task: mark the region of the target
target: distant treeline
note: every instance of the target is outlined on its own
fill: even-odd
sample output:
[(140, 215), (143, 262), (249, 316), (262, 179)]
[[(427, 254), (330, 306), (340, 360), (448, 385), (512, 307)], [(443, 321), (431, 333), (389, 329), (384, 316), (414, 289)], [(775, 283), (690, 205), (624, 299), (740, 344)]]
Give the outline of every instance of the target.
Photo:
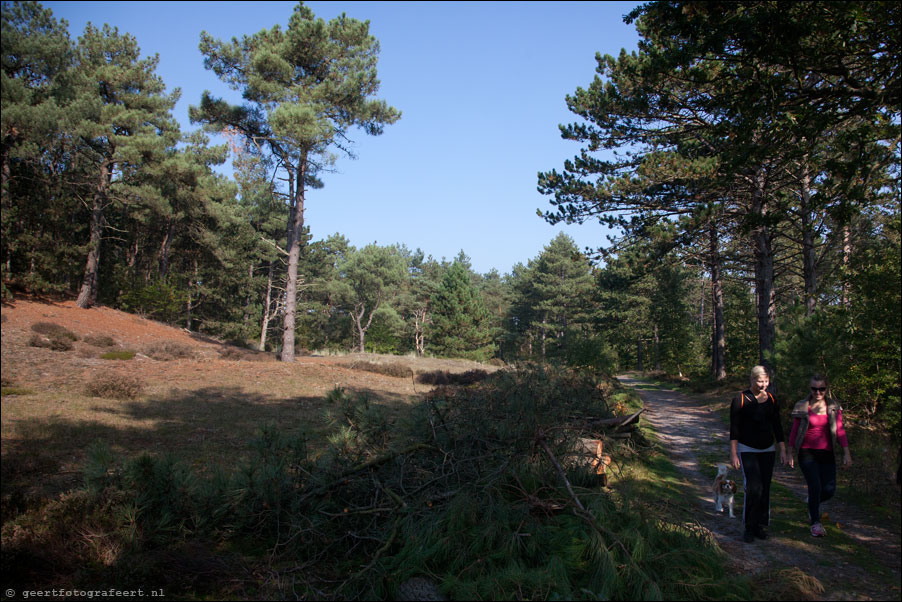
[[(2, 288), (5, 299), (19, 292), (77, 295), (80, 306), (102, 303), (258, 348), (285, 351), (286, 344), (310, 350), (359, 350), (514, 361), (539, 359), (610, 370), (641, 367), (721, 380), (764, 362), (788, 396), (805, 387), (810, 372), (824, 372), (850, 409), (898, 429), (900, 408), (900, 46), (898, 2), (749, 3), (651, 2), (627, 17), (642, 34), (637, 53), (600, 57), (595, 80), (566, 99), (579, 122), (561, 127), (563, 136), (583, 146), (563, 170), (539, 174), (539, 188), (553, 199), (550, 222), (600, 220), (620, 233), (595, 263), (564, 234), (510, 274), (474, 274), (464, 252), (450, 262), (401, 245), (355, 248), (340, 234), (312, 242), (302, 221), (304, 189), (317, 185), (316, 166), (351, 125), (376, 135), (401, 114), (375, 99), (375, 42), (362, 24), (349, 18), (324, 24), (302, 5), (291, 16), (289, 40), (308, 40), (308, 50), (268, 62), (253, 54), (278, 33), (228, 44), (201, 36), (207, 63), (226, 83), (242, 89), (250, 105), (235, 108), (206, 94), (191, 116), (209, 132), (224, 132), (231, 145), (211, 146), (203, 130), (184, 134), (171, 114), (178, 93), (166, 94), (153, 58), (141, 60), (136, 39), (111, 27), (88, 27), (76, 42), (49, 11), (34, 3), (3, 3), (2, 162)], [(347, 108), (347, 87), (326, 76), (326, 53), (344, 43), (363, 81), (374, 82)], [(216, 175), (232, 150), (234, 178)], [(332, 42), (315, 45), (326, 30)]]

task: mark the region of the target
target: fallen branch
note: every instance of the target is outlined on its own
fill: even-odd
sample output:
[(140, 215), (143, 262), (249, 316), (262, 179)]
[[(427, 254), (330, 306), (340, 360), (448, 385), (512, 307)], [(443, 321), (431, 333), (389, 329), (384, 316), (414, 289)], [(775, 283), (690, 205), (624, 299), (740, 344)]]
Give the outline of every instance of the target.
[(345, 482), (348, 477), (368, 469), (378, 466), (395, 458), (422, 449), (436, 449), (432, 446), (422, 443), (418, 443), (407, 447), (399, 451), (387, 453), (367, 461), (341, 473), (338, 478), (327, 484), (314, 489), (304, 497), (321, 494)]
[(571, 484), (567, 478), (564, 470), (548, 446), (546, 441), (540, 438), (539, 442), (545, 452), (555, 467), (565, 486), (571, 497), (580, 511), (585, 512), (585, 508), (581, 503), (572, 488)]
[(640, 414), (647, 410), (643, 408), (638, 411), (628, 416), (624, 417), (623, 416), (604, 419), (593, 420), (590, 424), (593, 426), (622, 428), (638, 421)]

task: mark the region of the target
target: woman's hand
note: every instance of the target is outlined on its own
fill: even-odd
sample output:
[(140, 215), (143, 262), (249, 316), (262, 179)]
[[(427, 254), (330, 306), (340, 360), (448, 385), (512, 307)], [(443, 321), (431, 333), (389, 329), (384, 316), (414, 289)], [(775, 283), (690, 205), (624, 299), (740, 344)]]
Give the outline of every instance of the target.
[(843, 457), (842, 464), (844, 468), (848, 468), (852, 465), (852, 461), (848, 447), (844, 448), (844, 452)]
[(741, 467), (740, 459), (736, 453), (731, 453), (731, 464), (734, 469), (739, 470)]
[(779, 443), (778, 445), (780, 452), (781, 461), (784, 466), (788, 464), (790, 468), (794, 468), (794, 462), (792, 454), (783, 443)]

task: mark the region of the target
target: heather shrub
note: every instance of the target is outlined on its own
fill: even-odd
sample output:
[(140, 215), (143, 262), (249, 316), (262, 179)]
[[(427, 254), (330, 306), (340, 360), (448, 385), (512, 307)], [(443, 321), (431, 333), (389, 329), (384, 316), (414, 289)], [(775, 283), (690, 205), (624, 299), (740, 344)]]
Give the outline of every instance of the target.
[(136, 377), (128, 375), (115, 373), (102, 373), (94, 376), (85, 389), (85, 394), (95, 397), (100, 397), (110, 399), (134, 399), (143, 391), (143, 383)]
[(112, 347), (116, 345), (115, 339), (108, 335), (89, 335), (84, 337), (83, 341), (88, 344), (95, 347)]
[(79, 340), (79, 336), (63, 326), (49, 322), (37, 322), (31, 326), (31, 330), (35, 332), (46, 336), (47, 338), (54, 339), (68, 340), (72, 342)]
[(413, 371), (409, 367), (395, 363), (380, 363), (365, 361), (356, 361), (349, 366), (353, 369), (372, 372), (394, 377), (409, 377)]
[(242, 348), (234, 346), (227, 346), (218, 350), (220, 358), (224, 360), (237, 361), (276, 361), (276, 356), (272, 353)]
[(156, 360), (165, 361), (177, 359), (195, 359), (195, 352), (191, 347), (185, 344), (169, 341), (171, 342), (163, 342), (154, 344), (147, 348), (146, 355)]
[(64, 338), (51, 337), (35, 333), (29, 340), (29, 346), (50, 349), (56, 351), (68, 351), (73, 348), (73, 344), (71, 340)]
[(474, 369), (461, 373), (454, 373), (446, 371), (438, 370), (419, 374), (416, 379), (417, 383), (432, 385), (460, 385), (464, 386), (476, 383), (481, 381), (488, 377), (489, 373), (483, 370)]

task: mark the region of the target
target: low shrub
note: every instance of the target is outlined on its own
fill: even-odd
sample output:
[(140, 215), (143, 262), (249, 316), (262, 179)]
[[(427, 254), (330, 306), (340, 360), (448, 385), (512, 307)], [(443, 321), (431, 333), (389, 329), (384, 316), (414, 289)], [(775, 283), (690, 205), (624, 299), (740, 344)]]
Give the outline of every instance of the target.
[(29, 395), (33, 393), (33, 391), (29, 389), (20, 387), (11, 386), (7, 386), (3, 385), (5, 386), (0, 387), (0, 395), (4, 396), (11, 395)]
[(49, 338), (54, 339), (68, 340), (72, 342), (79, 340), (79, 336), (63, 326), (49, 322), (37, 322), (31, 326), (31, 330), (37, 333), (44, 335)]
[(235, 361), (276, 361), (276, 356), (272, 353), (233, 346), (226, 346), (218, 350), (219, 355), (221, 359)]
[(444, 386), (451, 385), (459, 385), (464, 386), (474, 384), (485, 379), (490, 375), (487, 371), (475, 369), (460, 373), (455, 373), (439, 370), (422, 373), (416, 376), (416, 381), (421, 384)]
[(195, 353), (193, 348), (185, 344), (174, 342), (163, 342), (154, 344), (147, 348), (146, 355), (156, 360), (165, 361), (179, 359), (195, 359)]
[(104, 348), (108, 347), (112, 347), (116, 345), (115, 339), (108, 335), (89, 335), (84, 337), (83, 341), (91, 346)]
[(64, 338), (51, 337), (35, 333), (29, 340), (29, 346), (50, 349), (56, 351), (68, 351), (73, 348), (73, 344), (71, 340)]
[(103, 373), (95, 375), (85, 388), (85, 393), (93, 397), (100, 397), (110, 399), (134, 399), (143, 391), (143, 384), (139, 378), (133, 376), (115, 373)]
[(130, 360), (134, 358), (137, 352), (131, 351), (112, 351), (101, 354), (101, 359), (114, 360)]
[(74, 575), (84, 574), (86, 566), (102, 567), (113, 565), (129, 544), (127, 534), (122, 528), (117, 510), (125, 505), (128, 494), (120, 491), (110, 491), (98, 496), (84, 489), (61, 494), (58, 499), (48, 501), (39, 508), (22, 514), (2, 526), (4, 579), (6, 586), (25, 589), (47, 577), (40, 567), (52, 566), (56, 575), (67, 575), (53, 584), (72, 587)]
[(395, 363), (380, 363), (365, 361), (356, 361), (349, 365), (353, 369), (377, 373), (398, 378), (410, 377), (413, 371), (407, 366)]

